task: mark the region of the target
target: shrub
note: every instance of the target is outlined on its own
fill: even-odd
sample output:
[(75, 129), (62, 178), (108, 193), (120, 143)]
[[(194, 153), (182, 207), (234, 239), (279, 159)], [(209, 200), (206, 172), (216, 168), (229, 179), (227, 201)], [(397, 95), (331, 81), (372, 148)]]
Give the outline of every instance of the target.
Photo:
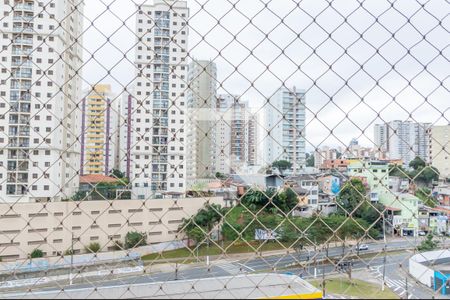
[(101, 247), (99, 243), (97, 243), (95, 242), (90, 244), (85, 248), (86, 252), (91, 253), (98, 253), (100, 251)]
[(128, 249), (137, 248), (135, 247), (143, 246), (147, 245), (146, 238), (147, 238), (145, 234), (146, 233), (132, 232), (128, 232), (125, 238), (125, 248)]
[(36, 250), (33, 250), (31, 254), (30, 253), (30, 257), (33, 259), (36, 258), (40, 258), (44, 257), (44, 255), (43, 251), (39, 249), (34, 249)]

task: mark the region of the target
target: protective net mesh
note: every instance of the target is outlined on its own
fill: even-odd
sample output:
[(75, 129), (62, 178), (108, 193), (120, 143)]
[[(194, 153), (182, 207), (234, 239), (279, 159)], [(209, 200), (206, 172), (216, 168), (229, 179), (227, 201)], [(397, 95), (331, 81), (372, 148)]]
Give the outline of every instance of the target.
[(448, 291), (450, 252), (446, 249), (450, 208), (449, 2), (441, 0), (185, 0), (89, 0), (1, 0), (0, 11), (0, 298), (265, 298), (295, 295), (310, 298), (420, 298), (445, 297)]

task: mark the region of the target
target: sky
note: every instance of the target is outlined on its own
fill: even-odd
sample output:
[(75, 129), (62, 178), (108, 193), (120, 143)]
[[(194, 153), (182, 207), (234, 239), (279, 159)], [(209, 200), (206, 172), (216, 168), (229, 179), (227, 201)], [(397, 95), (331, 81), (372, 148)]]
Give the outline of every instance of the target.
[[(444, 0), (335, 0), (331, 1), (321, 0), (187, 0), (190, 9), (189, 30), (189, 55), (198, 59), (211, 59), (217, 64), (220, 93), (239, 95), (261, 113), (261, 108), (280, 86), (296, 87), (306, 91), (307, 114), (306, 137), (308, 151), (323, 145), (347, 146), (352, 138), (358, 138), (361, 144), (373, 146), (373, 124), (392, 120), (411, 120), (441, 125), (450, 124), (450, 102), (449, 85), (450, 29), (449, 4)], [(104, 82), (112, 84), (115, 92), (119, 93), (132, 82), (135, 75), (134, 58), (136, 5), (148, 1), (126, 0), (85, 0), (84, 61), (83, 77), (86, 85)]]

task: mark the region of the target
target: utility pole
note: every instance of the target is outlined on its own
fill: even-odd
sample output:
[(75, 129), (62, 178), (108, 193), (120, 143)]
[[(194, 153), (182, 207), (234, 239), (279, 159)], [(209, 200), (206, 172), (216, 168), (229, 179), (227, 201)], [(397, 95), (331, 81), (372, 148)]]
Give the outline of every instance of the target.
[(352, 260), (348, 263), (350, 264), (349, 267), (349, 279), (351, 282), (352, 278), (352, 271), (353, 259), (350, 259)]
[(383, 265), (383, 269), (382, 286), (382, 291), (386, 290), (385, 289), (385, 280), (386, 262), (386, 252), (387, 244), (385, 228), (385, 218), (383, 214), (383, 229), (384, 245), (383, 252), (384, 250)]
[(326, 288), (325, 271), (325, 260), (323, 260), (322, 263), (322, 298), (325, 298), (326, 296)]
[(176, 263), (175, 276), (175, 280), (178, 280), (178, 263)]
[(405, 285), (406, 291), (406, 299), (409, 299), (408, 282), (408, 278), (406, 275), (406, 287)]
[(72, 273), (73, 263), (74, 247), (74, 235), (72, 231), (71, 238), (71, 252), (70, 250), (71, 258), (70, 268), (69, 281), (69, 285), (71, 285), (73, 284)]

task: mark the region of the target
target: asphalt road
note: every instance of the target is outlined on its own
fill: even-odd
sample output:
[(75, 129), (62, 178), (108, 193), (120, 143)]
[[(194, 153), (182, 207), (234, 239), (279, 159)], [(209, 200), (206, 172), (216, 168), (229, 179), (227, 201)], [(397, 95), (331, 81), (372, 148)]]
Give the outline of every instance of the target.
[[(217, 277), (251, 273), (256, 272), (270, 272), (291, 273), (306, 278), (321, 277), (324, 272), (326, 275), (338, 273), (348, 274), (345, 270), (341, 270), (336, 267), (336, 261), (345, 261), (354, 256), (352, 270), (366, 270), (375, 273), (384, 265), (384, 257), (383, 250), (385, 246), (382, 241), (375, 244), (369, 244), (370, 255), (365, 251), (360, 251), (358, 257), (354, 248), (345, 248), (344, 256), (342, 247), (329, 248), (327, 257), (326, 251), (304, 251), (289, 255), (280, 255), (268, 257), (262, 257), (231, 261), (212, 261), (210, 266), (199, 266), (183, 270), (163, 273), (133, 276), (117, 279), (100, 278), (91, 280), (87, 283), (73, 285), (69, 287), (63, 285), (48, 288), (36, 287), (30, 288), (34, 291), (48, 291), (61, 290), (62, 286), (66, 289), (92, 288), (98, 286), (106, 286), (129, 285), (151, 282), (162, 282), (174, 280), (200, 279), (210, 277)], [(408, 258), (412, 255), (412, 251), (407, 252), (406, 249), (414, 247), (414, 240), (389, 241), (387, 247), (388, 251), (400, 250), (386, 255), (386, 277), (390, 276), (398, 283), (400, 275), (396, 273), (400, 263), (404, 265), (406, 271)], [(428, 291), (424, 292), (418, 288), (417, 292), (411, 289), (411, 295), (429, 295)], [(326, 258), (323, 263), (320, 261)], [(417, 239), (416, 244), (420, 243)], [(404, 252), (399, 254), (398, 251)]]

